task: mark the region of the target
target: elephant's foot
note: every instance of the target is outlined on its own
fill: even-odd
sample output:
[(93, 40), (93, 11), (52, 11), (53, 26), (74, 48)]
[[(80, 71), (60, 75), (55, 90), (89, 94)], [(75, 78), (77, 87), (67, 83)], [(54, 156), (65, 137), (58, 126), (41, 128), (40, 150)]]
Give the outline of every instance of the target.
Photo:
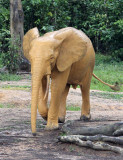
[(32, 133), (33, 136), (36, 136), (36, 133)]
[(65, 121), (65, 117), (59, 117), (58, 120), (59, 123), (64, 123)]
[(86, 116), (85, 115), (81, 115), (80, 120), (85, 121), (89, 121), (91, 119), (91, 115), (90, 114)]
[(49, 122), (45, 128), (47, 130), (54, 130), (59, 129), (59, 127), (58, 123)]

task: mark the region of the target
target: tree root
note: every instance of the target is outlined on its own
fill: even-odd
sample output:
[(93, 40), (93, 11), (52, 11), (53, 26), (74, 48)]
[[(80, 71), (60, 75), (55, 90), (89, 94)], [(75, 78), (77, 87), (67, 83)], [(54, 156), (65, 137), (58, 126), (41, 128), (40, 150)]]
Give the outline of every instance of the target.
[[(97, 150), (102, 150), (113, 151), (119, 153), (123, 155), (123, 148), (121, 147), (109, 145), (109, 144), (105, 142), (108, 142), (116, 144), (123, 146), (123, 122), (113, 123), (115, 124), (102, 125), (94, 127), (90, 126), (92, 127), (87, 126), (77, 127), (74, 125), (75, 121), (68, 121), (64, 126), (63, 124), (62, 131), (68, 135), (66, 136), (62, 136), (58, 137), (59, 140), (63, 142), (68, 142), (76, 144), (83, 147), (88, 147)], [(74, 130), (73, 127), (73, 126), (75, 126)], [(119, 136), (120, 137), (115, 137), (115, 136)], [(70, 128), (72, 125), (72, 129)]]

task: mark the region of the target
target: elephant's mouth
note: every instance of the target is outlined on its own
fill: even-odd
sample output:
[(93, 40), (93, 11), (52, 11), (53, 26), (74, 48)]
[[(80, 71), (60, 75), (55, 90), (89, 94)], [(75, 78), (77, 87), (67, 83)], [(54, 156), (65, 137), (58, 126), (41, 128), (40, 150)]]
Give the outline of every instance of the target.
[(49, 91), (50, 81), (50, 75), (48, 73), (47, 78), (47, 82), (45, 94), (43, 100), (45, 100), (48, 95)]

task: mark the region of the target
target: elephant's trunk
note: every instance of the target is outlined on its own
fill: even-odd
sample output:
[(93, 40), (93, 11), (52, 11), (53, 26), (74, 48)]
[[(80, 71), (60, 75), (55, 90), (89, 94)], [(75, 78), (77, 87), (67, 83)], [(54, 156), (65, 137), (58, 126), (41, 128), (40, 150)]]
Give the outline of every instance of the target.
[(47, 68), (46, 64), (39, 59), (36, 59), (34, 63), (32, 63), (32, 69), (31, 67), (32, 71), (31, 70), (32, 74), (32, 91), (31, 106), (31, 122), (32, 134), (35, 135), (36, 135), (36, 126), (37, 110), (38, 101), (39, 93), (39, 88), (43, 88), (42, 87), (41, 85), (42, 85), (41, 81), (42, 81), (44, 75), (47, 75), (47, 85), (45, 94), (44, 99), (45, 101), (45, 99), (48, 95), (49, 91), (50, 79), (51, 70), (50, 66), (48, 67)]
[(43, 78), (43, 74), (41, 72), (41, 67), (38, 66), (38, 67), (33, 68), (32, 79), (32, 90), (31, 105), (31, 123), (32, 133), (35, 137), (36, 133), (36, 125), (37, 111), (38, 100), (39, 92), (40, 85), (42, 85), (41, 80)]
[(32, 91), (31, 106), (31, 122), (32, 134), (35, 135), (36, 133), (36, 125), (37, 111), (38, 98), (39, 90), (40, 87), (39, 86), (41, 85), (41, 81), (40, 80), (38, 76), (38, 78), (32, 77)]

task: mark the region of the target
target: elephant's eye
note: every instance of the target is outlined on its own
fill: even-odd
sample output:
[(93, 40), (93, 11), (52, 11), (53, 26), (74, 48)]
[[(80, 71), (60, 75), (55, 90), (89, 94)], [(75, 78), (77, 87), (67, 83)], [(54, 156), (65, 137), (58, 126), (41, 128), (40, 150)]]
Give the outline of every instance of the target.
[(50, 58), (50, 62), (53, 63), (55, 59), (54, 55), (53, 54)]

